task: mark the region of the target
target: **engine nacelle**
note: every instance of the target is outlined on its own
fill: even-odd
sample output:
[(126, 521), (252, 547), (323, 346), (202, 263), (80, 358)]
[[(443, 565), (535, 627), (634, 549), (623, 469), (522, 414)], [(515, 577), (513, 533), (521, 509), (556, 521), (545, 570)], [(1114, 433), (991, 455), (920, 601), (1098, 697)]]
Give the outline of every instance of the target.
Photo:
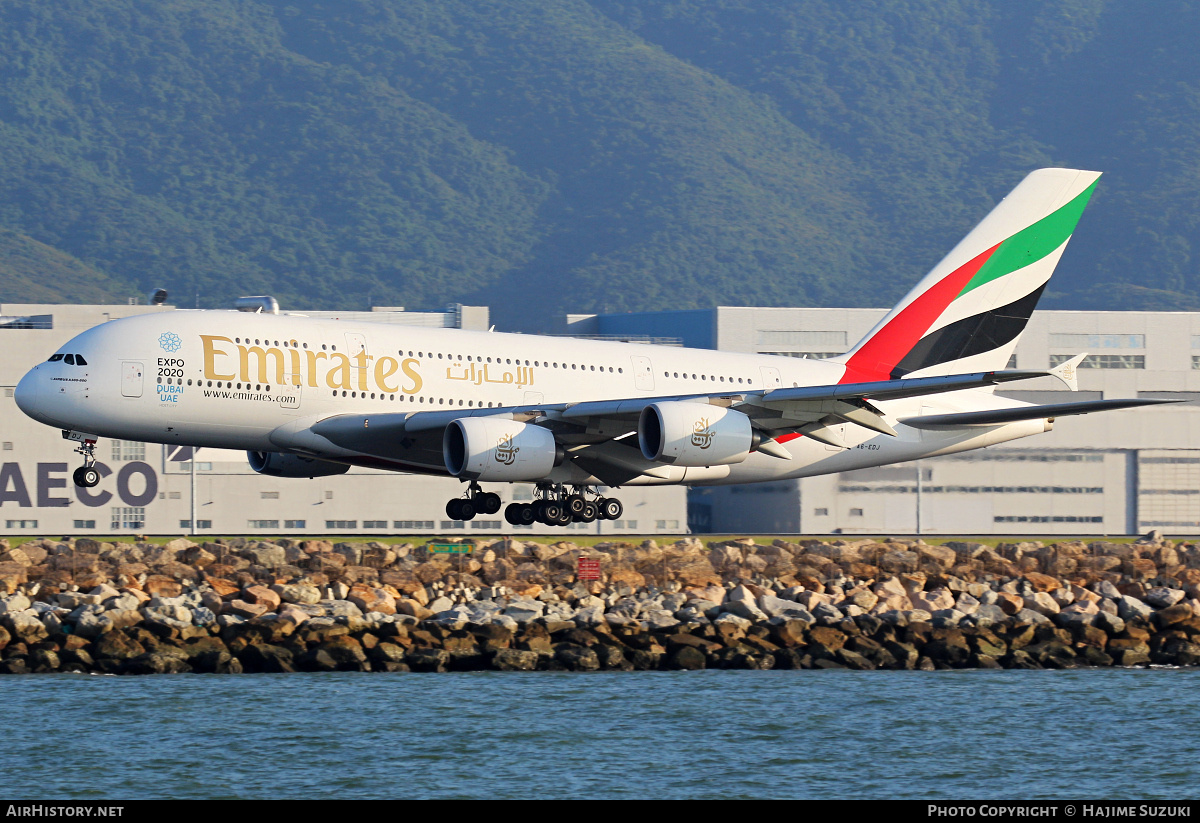
[(310, 478), (343, 474), (349, 470), (350, 465), (329, 462), (297, 455), (272, 452), (248, 451), (247, 455), (250, 466), (256, 473), (276, 477), (301, 478)]
[(749, 418), (743, 413), (722, 407), (693, 402), (669, 401), (649, 405), (641, 412), (638, 428), (639, 445), (645, 459), (683, 467), (699, 467), (739, 463), (745, 460), (758, 441)]
[(565, 454), (549, 430), (541, 427), (507, 419), (484, 417), (466, 417), (455, 420), (446, 428), (443, 439), (443, 454), (447, 471), (454, 476), (467, 479), (489, 481), (533, 481), (545, 478), (555, 466), (562, 462)]

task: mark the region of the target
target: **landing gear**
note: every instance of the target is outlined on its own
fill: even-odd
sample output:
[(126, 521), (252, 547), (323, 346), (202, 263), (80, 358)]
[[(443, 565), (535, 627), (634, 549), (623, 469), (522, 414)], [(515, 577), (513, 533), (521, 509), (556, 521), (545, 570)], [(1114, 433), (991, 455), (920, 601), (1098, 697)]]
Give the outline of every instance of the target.
[(84, 465), (76, 469), (73, 473), (73, 481), (77, 487), (92, 488), (99, 484), (101, 477), (100, 472), (95, 468), (96, 464), (95, 452), (96, 442), (93, 436), (79, 435), (73, 432), (64, 431), (64, 438), (76, 440), (81, 443), (74, 451), (84, 457)]
[(502, 503), (500, 496), (494, 493), (484, 492), (477, 483), (472, 482), (468, 489), (468, 497), (452, 499), (447, 503), (445, 511), (448, 517), (453, 520), (469, 521), (474, 518), (476, 514), (491, 515), (499, 511)]
[[(624, 508), (615, 498), (604, 498), (586, 487), (575, 487), (569, 492), (561, 485), (539, 485), (536, 492), (537, 499), (528, 503), (514, 503), (505, 508), (505, 520), (512, 525), (528, 525), (537, 522), (550, 526), (566, 526), (573, 522), (589, 523), (598, 520), (619, 518)], [(595, 499), (589, 499), (588, 494), (593, 495)]]

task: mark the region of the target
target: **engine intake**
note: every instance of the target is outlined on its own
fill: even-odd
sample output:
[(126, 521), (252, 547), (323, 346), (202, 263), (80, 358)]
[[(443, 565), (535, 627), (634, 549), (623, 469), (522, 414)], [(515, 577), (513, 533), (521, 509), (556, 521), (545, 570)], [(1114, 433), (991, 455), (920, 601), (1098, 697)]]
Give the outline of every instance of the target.
[(699, 467), (739, 463), (745, 460), (758, 441), (749, 418), (740, 412), (702, 403), (670, 401), (648, 405), (643, 409), (639, 419), (638, 438), (642, 453), (646, 459), (683, 467)]
[(257, 473), (273, 477), (310, 478), (343, 474), (349, 470), (350, 465), (329, 462), (297, 455), (272, 452), (248, 451), (247, 455), (250, 466)]
[(565, 455), (550, 431), (539, 426), (501, 418), (473, 417), (454, 420), (446, 427), (443, 439), (443, 455), (447, 471), (454, 476), (467, 479), (489, 481), (529, 481), (544, 479), (555, 466), (561, 463)]

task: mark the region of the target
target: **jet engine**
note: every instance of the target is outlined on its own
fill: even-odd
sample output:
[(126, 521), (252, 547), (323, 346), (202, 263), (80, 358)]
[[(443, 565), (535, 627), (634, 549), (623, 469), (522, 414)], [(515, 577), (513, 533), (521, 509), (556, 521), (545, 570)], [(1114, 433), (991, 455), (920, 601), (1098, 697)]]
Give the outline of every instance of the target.
[(334, 463), (296, 455), (272, 452), (248, 451), (247, 455), (250, 466), (257, 473), (274, 477), (305, 478), (343, 474), (349, 470), (349, 465)]
[(683, 467), (699, 467), (740, 463), (746, 459), (759, 440), (748, 417), (741, 412), (702, 403), (670, 401), (648, 405), (641, 412), (638, 428), (638, 441), (645, 459)]
[(489, 481), (530, 481), (542, 479), (564, 459), (564, 453), (549, 430), (541, 427), (507, 419), (483, 417), (458, 418), (446, 427), (443, 439), (443, 456), (447, 470), (451, 475), (466, 479)]

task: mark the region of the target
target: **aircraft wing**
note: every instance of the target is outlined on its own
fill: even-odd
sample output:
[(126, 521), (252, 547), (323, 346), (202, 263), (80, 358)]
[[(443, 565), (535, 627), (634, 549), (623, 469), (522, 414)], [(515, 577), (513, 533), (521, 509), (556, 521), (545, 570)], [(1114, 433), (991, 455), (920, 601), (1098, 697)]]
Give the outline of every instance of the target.
[[(442, 465), (442, 435), (454, 420), (473, 417), (500, 418), (535, 424), (550, 429), (571, 458), (595, 473), (603, 467), (613, 479), (654, 472), (656, 464), (646, 460), (629, 435), (636, 432), (640, 413), (651, 404), (682, 401), (724, 407), (746, 414), (759, 434), (758, 451), (786, 460), (791, 456), (777, 441), (802, 434), (833, 445), (845, 445), (831, 427), (847, 422), (889, 435), (897, 434), (873, 402), (978, 388), (1051, 375), (1061, 377), (1057, 370), (1008, 370), (842, 384), (702, 394), (674, 395), (492, 408), (451, 409), (430, 411), (340, 414), (313, 423), (307, 431), (343, 450), (421, 465), (433, 471)], [(993, 424), (1034, 417), (1075, 414), (1161, 402), (1141, 401), (1107, 401), (909, 418), (899, 421), (921, 429)], [(291, 437), (277, 441), (283, 447), (294, 447)]]

